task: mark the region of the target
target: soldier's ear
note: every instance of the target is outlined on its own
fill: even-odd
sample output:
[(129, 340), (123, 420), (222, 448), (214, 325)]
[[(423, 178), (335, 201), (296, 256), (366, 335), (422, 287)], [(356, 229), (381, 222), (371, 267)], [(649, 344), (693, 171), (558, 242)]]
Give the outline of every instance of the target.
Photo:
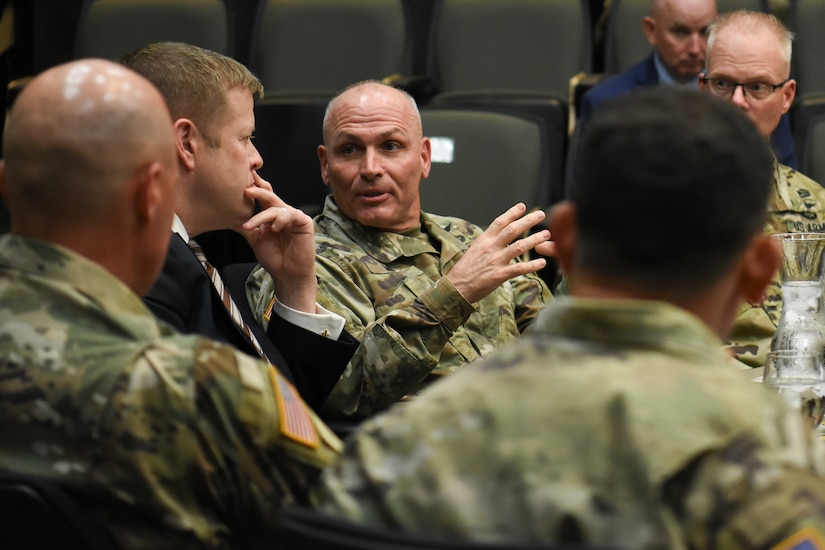
[(647, 40), (651, 46), (655, 46), (656, 39), (655, 38), (655, 29), (656, 23), (654, 18), (648, 15), (643, 18), (642, 23), (643, 31)]
[(548, 224), (550, 228), (556, 251), (556, 257), (559, 266), (559, 270), (563, 273), (569, 273), (574, 261), (577, 242), (577, 233), (576, 210), (574, 204), (569, 201), (562, 201), (551, 208), (549, 212), (549, 220)]
[(180, 118), (175, 121), (173, 126), (174, 128), (176, 148), (179, 160), (188, 170), (194, 170), (196, 160), (200, 142), (201, 135), (194, 123), (190, 120), (185, 118)]
[(427, 137), (423, 137), (421, 141), (421, 147), (422, 155), (421, 153), (422, 171), (422, 179), (428, 178), (431, 169), (432, 153), (432, 149), (431, 140)]
[(0, 159), (0, 199), (6, 204), (8, 204), (7, 199), (7, 194), (6, 171), (5, 160)]
[(325, 185), (329, 186), (329, 176), (327, 150), (324, 145), (319, 145), (317, 149), (322, 180)]
[(760, 234), (754, 237), (742, 257), (740, 264), (739, 289), (744, 299), (752, 304), (761, 303), (764, 299), (767, 288), (773, 279), (781, 263), (781, 252), (775, 239), (767, 235)]

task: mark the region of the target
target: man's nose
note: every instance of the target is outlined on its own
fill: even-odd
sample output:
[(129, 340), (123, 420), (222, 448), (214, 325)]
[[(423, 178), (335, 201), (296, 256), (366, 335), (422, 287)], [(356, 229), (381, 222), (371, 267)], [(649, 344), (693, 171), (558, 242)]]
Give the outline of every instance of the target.
[(737, 84), (734, 88), (731, 97), (731, 102), (735, 105), (741, 108), (746, 109), (748, 105), (743, 85)]
[(688, 46), (688, 52), (696, 55), (701, 55), (702, 53), (703, 47), (705, 44), (703, 36), (698, 33), (692, 33), (690, 36)]
[(363, 176), (367, 179), (373, 179), (382, 173), (381, 165), (379, 156), (373, 148), (367, 148), (364, 154), (361, 167), (362, 176)]
[(250, 142), (250, 145), (252, 149), (250, 157), (252, 169), (258, 171), (263, 165), (263, 159), (255, 145)]

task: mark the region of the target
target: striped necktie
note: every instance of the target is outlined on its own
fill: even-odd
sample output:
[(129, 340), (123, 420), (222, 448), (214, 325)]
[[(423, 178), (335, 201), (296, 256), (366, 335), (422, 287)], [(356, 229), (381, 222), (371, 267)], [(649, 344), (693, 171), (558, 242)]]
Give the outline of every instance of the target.
[(241, 330), (261, 358), (269, 364), (271, 363), (254, 334), (250, 331), (249, 327), (243, 318), (237, 305), (232, 298), (229, 292), (225, 288), (224, 284), (218, 271), (212, 264), (208, 262), (202, 248), (194, 239), (190, 239), (188, 245), (202, 265), (206, 271), (214, 287), (233, 321)]

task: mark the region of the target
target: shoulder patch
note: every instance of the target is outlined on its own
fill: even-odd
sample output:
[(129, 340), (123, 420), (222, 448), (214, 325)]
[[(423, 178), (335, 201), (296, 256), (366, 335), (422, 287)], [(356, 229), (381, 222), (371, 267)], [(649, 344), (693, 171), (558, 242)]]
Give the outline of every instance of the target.
[(819, 530), (812, 527), (807, 527), (798, 531), (772, 548), (772, 550), (825, 550), (825, 537)]
[(275, 394), (279, 413), (279, 422), (281, 434), (292, 440), (314, 449), (318, 447), (318, 437), (307, 407), (292, 384), (278, 372), (275, 367), (268, 369)]

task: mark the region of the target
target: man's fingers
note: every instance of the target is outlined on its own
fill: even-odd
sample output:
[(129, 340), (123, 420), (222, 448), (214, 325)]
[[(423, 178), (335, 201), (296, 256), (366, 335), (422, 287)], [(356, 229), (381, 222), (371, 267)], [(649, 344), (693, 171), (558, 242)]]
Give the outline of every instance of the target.
[(514, 277), (539, 271), (547, 265), (547, 260), (544, 258), (538, 258), (527, 261), (514, 263), (509, 266), (512, 268), (512, 273), (508, 278), (508, 280)]
[(537, 210), (524, 215), (525, 207), (523, 203), (518, 203), (496, 219), (488, 228), (485, 232), (486, 236), (499, 240), (505, 245), (513, 242), (531, 228), (542, 222), (545, 218), (545, 213), (541, 210)]
[(490, 224), (487, 231), (492, 231), (497, 234), (515, 220), (522, 216), (526, 210), (524, 203), (517, 203), (502, 214), (495, 218)]
[(528, 236), (522, 239), (517, 240), (511, 243), (506, 249), (509, 253), (511, 259), (515, 258), (533, 249), (538, 245), (546, 241), (550, 238), (550, 233), (547, 229), (542, 231)]
[(548, 240), (539, 244), (535, 247), (536, 252), (544, 256), (551, 257), (555, 257), (557, 252), (556, 249), (556, 244), (552, 241)]
[(286, 206), (277, 206), (268, 208), (258, 213), (253, 216), (243, 224), (244, 230), (251, 230), (266, 227), (274, 230), (278, 230), (295, 221), (305, 221), (301, 219), (305, 214), (299, 210)]
[(274, 192), (273, 191), (271, 184), (262, 178), (260, 176), (257, 171), (253, 171), (253, 180), (256, 187), (266, 190), (270, 192)]
[(534, 227), (545, 219), (545, 213), (541, 210), (536, 210), (509, 224), (508, 228), (508, 232), (505, 236), (506, 238), (510, 238), (510, 242), (517, 238)]
[(264, 182), (258, 178), (258, 180), (266, 184), (263, 186), (251, 186), (244, 189), (244, 193), (246, 197), (254, 199), (265, 208), (272, 207), (281, 207), (288, 206), (283, 200), (274, 193), (268, 183)]

